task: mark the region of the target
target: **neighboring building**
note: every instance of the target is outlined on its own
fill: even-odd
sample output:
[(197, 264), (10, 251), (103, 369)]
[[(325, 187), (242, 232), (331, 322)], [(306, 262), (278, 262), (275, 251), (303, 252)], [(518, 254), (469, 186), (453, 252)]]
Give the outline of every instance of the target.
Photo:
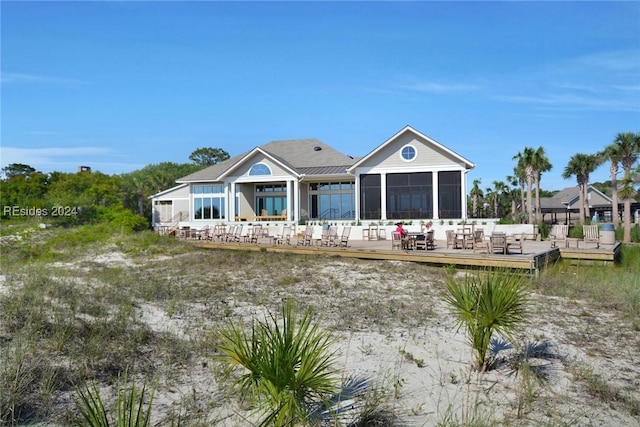
[(273, 141), (177, 180), (177, 186), (152, 196), (154, 227), (179, 223), (196, 227), (215, 222), (258, 221), (262, 220), (296, 222), (303, 220), (345, 222), (415, 219), (467, 219), (466, 194), (467, 172), (474, 167), (473, 163), (407, 125), (364, 157), (356, 158), (343, 154), (315, 139)]
[[(541, 210), (543, 221), (547, 220), (546, 215), (550, 213), (550, 222), (555, 223), (571, 224), (571, 214), (575, 214), (576, 220), (579, 220), (580, 205), (579, 188), (576, 186), (563, 189), (551, 197), (545, 198), (540, 198)], [(612, 199), (592, 186), (589, 186), (587, 190), (587, 204), (590, 210), (590, 217), (597, 213), (599, 220), (611, 221), (612, 205)]]

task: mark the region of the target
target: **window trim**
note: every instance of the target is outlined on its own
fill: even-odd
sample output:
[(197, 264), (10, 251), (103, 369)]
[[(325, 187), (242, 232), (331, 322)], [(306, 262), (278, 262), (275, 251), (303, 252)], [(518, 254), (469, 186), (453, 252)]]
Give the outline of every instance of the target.
[[(412, 144), (405, 144), (399, 151), (399, 156), (402, 161), (406, 162), (410, 162), (414, 161), (417, 157), (417, 148)], [(411, 148), (413, 151), (413, 156), (409, 159), (408, 159), (404, 156), (404, 152), (406, 148)]]
[[(251, 167), (248, 173), (248, 176), (272, 176), (272, 171), (268, 164), (262, 162), (258, 162), (251, 166)], [(267, 173), (253, 173), (254, 169), (258, 169), (258, 165), (259, 166), (263, 167), (259, 169), (267, 169), (265, 170), (269, 172)]]

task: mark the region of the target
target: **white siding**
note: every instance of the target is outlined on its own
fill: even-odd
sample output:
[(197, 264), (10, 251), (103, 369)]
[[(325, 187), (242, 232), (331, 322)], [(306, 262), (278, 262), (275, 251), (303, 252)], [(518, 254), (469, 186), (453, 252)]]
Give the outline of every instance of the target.
[[(435, 168), (441, 169), (452, 165), (454, 169), (465, 166), (459, 160), (455, 159), (448, 153), (435, 146), (428, 141), (418, 137), (411, 132), (407, 132), (399, 137), (394, 141), (383, 148), (360, 166), (367, 168), (395, 169), (416, 168), (421, 168), (424, 170), (431, 170)], [(400, 153), (402, 148), (408, 144), (412, 145), (416, 150), (416, 158), (412, 161), (406, 161), (401, 158)]]
[[(254, 164), (263, 163), (267, 165), (271, 170), (272, 174), (271, 176), (276, 177), (290, 176), (290, 173), (269, 158), (257, 152), (255, 155), (248, 159), (234, 171), (230, 179), (233, 180), (243, 177), (249, 177), (249, 172)], [(253, 177), (257, 183), (260, 181), (260, 175)]]

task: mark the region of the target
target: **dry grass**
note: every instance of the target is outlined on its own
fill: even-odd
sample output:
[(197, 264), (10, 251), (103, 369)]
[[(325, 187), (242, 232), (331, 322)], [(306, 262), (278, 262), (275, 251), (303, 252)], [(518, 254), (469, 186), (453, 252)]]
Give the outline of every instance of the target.
[[(90, 229), (74, 231), (73, 240), (66, 248), (58, 230), (32, 233), (20, 240), (2, 237), (3, 258), (0, 285), (0, 426), (40, 421), (50, 425), (67, 425), (74, 414), (73, 389), (90, 381), (97, 381), (109, 401), (119, 374), (126, 371), (141, 383), (149, 380), (156, 384), (153, 415), (155, 425), (168, 425), (180, 417), (184, 426), (247, 425), (251, 410), (250, 402), (240, 402), (228, 395), (217, 356), (218, 328), (229, 320), (244, 323), (278, 311), (286, 299), (294, 299), (302, 310), (310, 308), (321, 315), (318, 321), (341, 341), (338, 347), (345, 377), (364, 374), (376, 384), (362, 411), (372, 418), (379, 416), (419, 425), (630, 425), (639, 423), (640, 341), (634, 313), (638, 306), (621, 295), (638, 295), (637, 281), (616, 286), (591, 280), (579, 291), (589, 273), (581, 271), (580, 279), (568, 285), (566, 275), (550, 272), (532, 284), (532, 314), (520, 336), (522, 341), (550, 341), (558, 356), (551, 366), (549, 381), (540, 383), (510, 375), (506, 368), (479, 375), (471, 369), (473, 356), (442, 299), (447, 271), (412, 263), (352, 260), (320, 256), (309, 257), (280, 253), (205, 250), (149, 233), (92, 238)], [(609, 299), (601, 288), (613, 289)], [(601, 274), (602, 282), (616, 276)], [(38, 367), (19, 371), (22, 366)]]

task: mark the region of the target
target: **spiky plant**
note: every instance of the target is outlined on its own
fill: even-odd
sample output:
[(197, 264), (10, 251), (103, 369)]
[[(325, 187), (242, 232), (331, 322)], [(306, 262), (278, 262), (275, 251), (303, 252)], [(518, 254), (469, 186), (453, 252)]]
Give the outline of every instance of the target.
[(73, 424), (79, 427), (147, 427), (151, 425), (151, 411), (154, 392), (154, 388), (149, 393), (146, 382), (139, 390), (133, 381), (129, 387), (126, 376), (118, 382), (114, 411), (109, 411), (105, 406), (96, 383), (89, 384), (77, 389), (76, 405), (80, 414), (74, 419)]
[(331, 346), (333, 342), (329, 334), (321, 330), (318, 323), (312, 322), (312, 311), (306, 310), (299, 322), (297, 311), (290, 302), (283, 307), (280, 320), (270, 313), (264, 321), (255, 321), (249, 333), (242, 327), (230, 322), (221, 333), (221, 342), (219, 346), (223, 359), (229, 364), (230, 372), (241, 367), (241, 373), (231, 385), (230, 392), (239, 391), (243, 396), (258, 399), (259, 408), (265, 412), (261, 425), (273, 425), (280, 426), (304, 423), (309, 417), (314, 406), (332, 396), (339, 386), (339, 377), (333, 366), (335, 359)]
[(491, 358), (488, 352), (493, 334), (496, 333), (513, 342), (513, 333), (525, 318), (528, 293), (524, 288), (522, 276), (502, 271), (493, 270), (477, 275), (466, 275), (460, 283), (451, 274), (447, 278), (447, 293), (444, 298), (457, 318), (457, 325), (458, 329), (464, 326), (468, 337), (476, 356), (477, 369), (484, 371), (490, 366)]

